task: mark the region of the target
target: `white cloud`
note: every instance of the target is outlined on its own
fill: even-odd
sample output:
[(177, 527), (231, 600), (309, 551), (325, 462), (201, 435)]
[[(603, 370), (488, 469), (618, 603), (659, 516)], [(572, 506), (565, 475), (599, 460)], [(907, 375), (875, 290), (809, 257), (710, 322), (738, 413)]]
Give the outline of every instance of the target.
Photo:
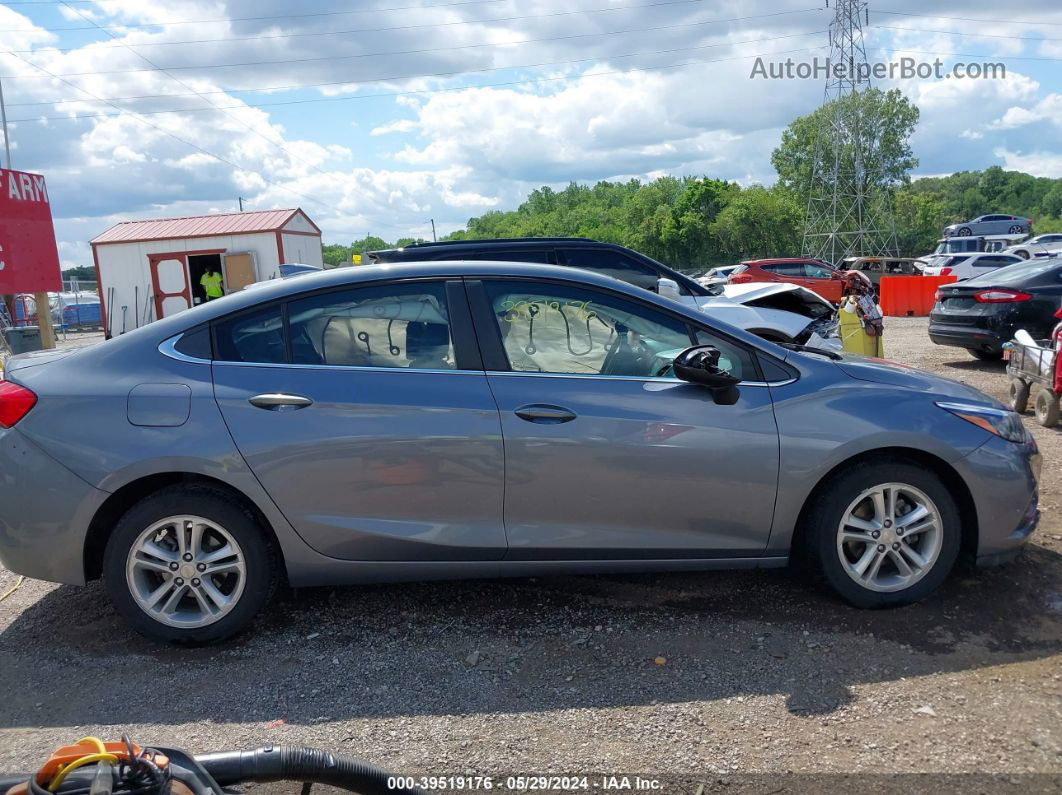
[(1003, 148), (997, 148), (993, 153), (1003, 161), (1004, 169), (1022, 171), (1039, 176), (1055, 178), (1062, 178), (1062, 153), (1038, 150), (1026, 153), (1013, 152)]

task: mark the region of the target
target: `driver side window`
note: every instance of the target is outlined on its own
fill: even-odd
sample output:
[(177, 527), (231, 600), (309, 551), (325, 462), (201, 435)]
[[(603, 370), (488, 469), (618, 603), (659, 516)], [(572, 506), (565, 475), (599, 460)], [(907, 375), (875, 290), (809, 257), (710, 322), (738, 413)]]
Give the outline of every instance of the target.
[(690, 334), (685, 322), (646, 306), (592, 290), (571, 286), (532, 282), (485, 282), (493, 314), (497, 322), (503, 345), (513, 371), (589, 375), (648, 377), (667, 374), (674, 357), (691, 344)]

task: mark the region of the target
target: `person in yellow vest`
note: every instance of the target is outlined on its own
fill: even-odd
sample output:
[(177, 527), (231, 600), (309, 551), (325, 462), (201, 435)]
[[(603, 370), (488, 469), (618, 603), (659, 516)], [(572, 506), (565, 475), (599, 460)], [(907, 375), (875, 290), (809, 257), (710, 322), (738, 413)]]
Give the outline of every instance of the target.
[(204, 289), (207, 301), (211, 301), (224, 295), (223, 284), (223, 278), (221, 274), (215, 270), (209, 270), (202, 275), (200, 283)]

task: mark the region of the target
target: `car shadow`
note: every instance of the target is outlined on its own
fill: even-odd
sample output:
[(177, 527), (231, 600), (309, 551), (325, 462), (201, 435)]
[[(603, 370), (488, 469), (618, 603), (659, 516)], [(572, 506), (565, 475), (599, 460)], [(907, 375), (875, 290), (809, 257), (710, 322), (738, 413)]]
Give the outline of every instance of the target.
[(989, 362), (973, 359), (959, 360), (948, 362), (943, 362), (942, 366), (956, 370), (963, 371), (970, 371), (990, 373), (1004, 373), (1006, 370), (1006, 365), (1002, 360)]
[(101, 587), (56, 587), (18, 615), (0, 635), (0, 657), (8, 690), (0, 706), (0, 727), (220, 723), (267, 726), (392, 716), (509, 713), (783, 696), (788, 710), (797, 715), (827, 714), (853, 701), (859, 685), (1047, 658), (1062, 651), (1062, 555), (1034, 544), (1013, 564), (1001, 568), (958, 570), (941, 589), (920, 604), (893, 610), (863, 611), (848, 607), (785, 570), (715, 573), (567, 577), (305, 589), (283, 596), (245, 636), (218, 646), (194, 649), (160, 646), (133, 634), (109, 606)]

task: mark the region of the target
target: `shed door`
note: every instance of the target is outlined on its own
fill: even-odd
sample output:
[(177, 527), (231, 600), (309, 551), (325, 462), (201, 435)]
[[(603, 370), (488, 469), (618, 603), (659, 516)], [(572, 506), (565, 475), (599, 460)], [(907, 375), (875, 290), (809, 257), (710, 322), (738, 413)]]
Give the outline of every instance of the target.
[(244, 253), (228, 254), (224, 256), (223, 274), (227, 293), (238, 291), (250, 284), (258, 281), (253, 253)]
[(149, 255), (149, 261), (153, 288), (156, 317), (161, 318), (189, 309), (191, 305), (191, 294), (188, 275), (186, 255), (182, 253)]

